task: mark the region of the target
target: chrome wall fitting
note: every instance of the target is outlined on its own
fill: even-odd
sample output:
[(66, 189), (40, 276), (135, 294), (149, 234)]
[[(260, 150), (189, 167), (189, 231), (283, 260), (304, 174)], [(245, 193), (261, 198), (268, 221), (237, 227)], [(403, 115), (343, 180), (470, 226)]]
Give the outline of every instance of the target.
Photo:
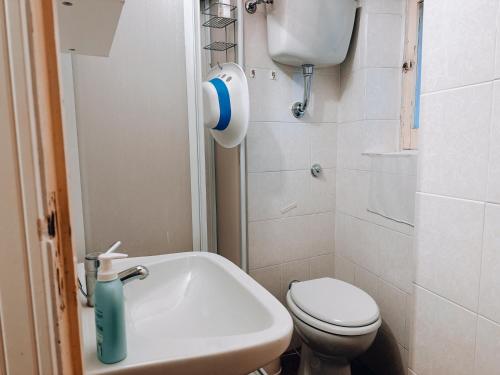
[(311, 168), (311, 170), (310, 170), (313, 177), (317, 177), (316, 178), (320, 176), (322, 172), (322, 168), (320, 164), (314, 164)]
[(294, 103), (291, 110), (295, 118), (302, 118), (304, 115), (310, 100), (310, 94), (312, 82), (312, 78), (314, 70), (314, 65), (310, 64), (303, 64), (302, 68), (304, 80), (304, 86), (303, 101)]
[(245, 3), (245, 8), (248, 13), (253, 14), (257, 11), (257, 5), (260, 4), (273, 4), (273, 0), (247, 0)]

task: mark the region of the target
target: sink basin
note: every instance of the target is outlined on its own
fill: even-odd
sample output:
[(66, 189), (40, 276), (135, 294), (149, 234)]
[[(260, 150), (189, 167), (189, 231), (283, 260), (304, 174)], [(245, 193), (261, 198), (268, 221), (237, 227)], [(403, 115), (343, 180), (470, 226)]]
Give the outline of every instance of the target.
[(140, 264), (149, 267), (150, 276), (144, 280), (131, 282), (124, 287), (125, 296), (128, 357), (119, 363), (108, 365), (100, 363), (96, 356), (94, 309), (83, 305), (81, 310), (85, 368), (87, 374), (161, 374), (190, 375), (203, 374), (246, 375), (278, 357), (288, 347), (293, 327), (291, 318), (284, 306), (262, 287), (235, 265), (221, 256), (203, 252), (191, 252), (157, 256), (130, 258), (118, 261), (116, 265), (119, 270)]

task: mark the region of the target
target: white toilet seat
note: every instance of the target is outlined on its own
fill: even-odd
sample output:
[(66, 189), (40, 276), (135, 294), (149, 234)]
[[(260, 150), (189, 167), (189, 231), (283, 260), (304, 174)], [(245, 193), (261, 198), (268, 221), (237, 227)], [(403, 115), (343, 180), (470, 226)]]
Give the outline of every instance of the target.
[[(368, 313), (367, 320), (360, 319), (365, 323), (359, 325), (351, 324), (345, 324), (341, 325), (332, 323), (336, 321), (335, 317), (331, 317), (319, 319), (313, 316), (302, 309), (298, 305), (293, 299), (291, 290), (287, 292), (286, 300), (289, 308), (294, 316), (306, 324), (312, 327), (325, 332), (337, 335), (352, 336), (362, 335), (371, 333), (377, 330), (381, 324), (381, 319), (377, 306), (373, 315), (373, 309)], [(307, 282), (309, 288), (314, 288), (322, 286), (320, 282), (321, 280), (311, 282)], [(332, 283), (341, 281), (333, 279), (328, 280), (323, 280), (323, 287), (325, 285), (324, 281), (328, 281)], [(311, 290), (306, 290), (306, 292), (311, 292)], [(338, 303), (343, 301), (335, 301)], [(357, 288), (353, 286), (351, 287), (357, 289)], [(324, 311), (320, 311), (324, 314)], [(372, 302), (376, 305), (374, 301)], [(322, 314), (317, 315), (322, 316)]]

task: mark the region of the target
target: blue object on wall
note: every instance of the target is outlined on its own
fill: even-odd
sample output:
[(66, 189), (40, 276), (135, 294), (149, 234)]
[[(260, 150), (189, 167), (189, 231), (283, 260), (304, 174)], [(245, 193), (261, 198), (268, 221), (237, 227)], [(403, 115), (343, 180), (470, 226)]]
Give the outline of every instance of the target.
[(219, 108), (220, 112), (219, 120), (216, 127), (212, 129), (221, 131), (226, 129), (231, 119), (231, 104), (230, 99), (229, 92), (226, 85), (220, 78), (215, 78), (209, 81), (215, 88), (217, 92), (219, 101)]

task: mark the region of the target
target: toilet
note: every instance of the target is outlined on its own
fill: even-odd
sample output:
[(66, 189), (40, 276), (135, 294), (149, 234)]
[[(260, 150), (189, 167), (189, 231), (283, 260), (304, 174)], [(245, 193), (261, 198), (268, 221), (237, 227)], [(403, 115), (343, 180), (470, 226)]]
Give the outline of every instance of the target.
[(299, 375), (351, 375), (350, 361), (366, 351), (371, 345), (381, 324), (381, 318), (378, 306), (372, 297), (362, 290), (348, 283), (332, 278), (322, 278), (312, 280), (292, 283), (286, 297), (286, 301), (294, 322), (295, 329), (302, 340), (301, 359), (299, 371)]

